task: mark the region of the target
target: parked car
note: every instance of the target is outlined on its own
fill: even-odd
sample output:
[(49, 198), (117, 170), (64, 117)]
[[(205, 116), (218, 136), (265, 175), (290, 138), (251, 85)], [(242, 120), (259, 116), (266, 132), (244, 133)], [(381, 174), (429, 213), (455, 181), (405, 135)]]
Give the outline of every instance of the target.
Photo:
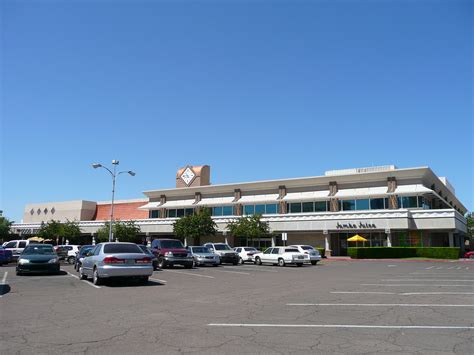
[(189, 246), (187, 248), (194, 260), (194, 265), (196, 266), (205, 265), (209, 265), (218, 266), (220, 263), (220, 258), (218, 254), (210, 252), (210, 251), (207, 247), (201, 246)]
[(321, 257), (320, 252), (313, 247), (309, 245), (291, 245), (288, 247), (293, 247), (298, 249), (300, 252), (309, 256), (309, 261), (312, 265), (316, 265), (320, 260), (321, 262)]
[(255, 264), (260, 265), (264, 263), (270, 263), (268, 264), (278, 265), (282, 267), (288, 264), (294, 264), (300, 268), (306, 260), (306, 263), (309, 259), (309, 255), (301, 253), (297, 248), (280, 246), (275, 247), (271, 247), (260, 253), (254, 254)]
[(79, 272), (81, 279), (85, 279), (92, 278), (94, 284), (99, 286), (105, 279), (120, 278), (131, 278), (138, 279), (145, 284), (153, 273), (152, 258), (144, 254), (140, 248), (133, 243), (109, 242), (97, 244), (94, 249), (88, 252), (87, 256), (83, 260)]
[(27, 273), (59, 273), (60, 270), (59, 259), (52, 245), (48, 244), (31, 244), (25, 248), (18, 259), (16, 270), (16, 275), (21, 275)]
[(26, 247), (31, 244), (38, 244), (38, 242), (31, 241), (27, 240), (13, 240), (3, 244), (3, 246), (6, 250), (10, 250), (12, 253), (12, 258), (13, 260), (17, 260)]
[(157, 257), (158, 261), (158, 268), (172, 267), (175, 265), (181, 265), (188, 269), (193, 267), (193, 259), (189, 252), (184, 246), (181, 241), (174, 239), (154, 239), (152, 242), (151, 247), (153, 254)]
[(79, 272), (79, 268), (81, 267), (82, 263), (83, 260), (88, 252), (92, 250), (95, 246), (93, 245), (83, 245), (79, 250), (76, 255), (74, 265), (75, 270)]
[(252, 247), (235, 247), (234, 250), (239, 256), (239, 264), (242, 264), (246, 262), (253, 262), (253, 255), (257, 254), (259, 252), (256, 248)]
[(59, 260), (66, 260), (66, 259), (68, 255), (68, 249), (64, 246), (55, 246), (53, 247), (58, 256)]
[(148, 247), (144, 245), (138, 245), (143, 252), (152, 258), (152, 263), (154, 271), (155, 270), (158, 268), (158, 259), (153, 253), (150, 247)]
[(465, 252), (463, 256), (465, 258), (467, 258), (474, 259), (474, 251), (467, 251), (469, 252)]
[(10, 263), (13, 259), (13, 255), (11, 250), (8, 250), (3, 247), (0, 247), (0, 265), (2, 265)]
[(210, 251), (215, 253), (219, 255), (221, 264), (222, 263), (232, 263), (233, 265), (237, 265), (239, 261), (239, 257), (238, 255), (228, 244), (224, 243), (207, 243), (203, 245), (208, 248), (209, 248)]
[[(65, 260), (70, 264), (75, 264), (76, 254), (78, 253), (80, 246), (78, 245), (59, 245), (55, 247), (55, 248), (58, 253), (59, 250), (58, 256), (60, 252), (61, 253), (60, 258)], [(66, 253), (66, 255), (62, 254)]]

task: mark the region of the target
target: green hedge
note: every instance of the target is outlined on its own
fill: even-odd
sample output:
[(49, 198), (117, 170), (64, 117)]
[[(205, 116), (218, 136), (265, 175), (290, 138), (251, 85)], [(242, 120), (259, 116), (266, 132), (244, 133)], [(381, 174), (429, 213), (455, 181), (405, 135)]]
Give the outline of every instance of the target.
[(460, 255), (460, 248), (444, 247), (356, 247), (352, 248), (348, 248), (348, 255), (354, 259), (373, 259), (396, 258), (404, 258), (421, 257), (441, 259), (458, 259)]
[(323, 257), (325, 256), (325, 248), (315, 247), (313, 248), (317, 250), (318, 250), (322, 258)]

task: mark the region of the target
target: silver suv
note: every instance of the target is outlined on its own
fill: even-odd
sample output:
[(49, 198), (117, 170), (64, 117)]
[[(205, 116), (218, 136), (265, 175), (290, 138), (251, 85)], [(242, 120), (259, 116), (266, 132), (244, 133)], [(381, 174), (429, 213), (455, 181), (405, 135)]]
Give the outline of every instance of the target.
[(219, 255), (220, 259), (220, 263), (232, 263), (233, 265), (237, 265), (239, 261), (239, 256), (228, 244), (224, 243), (207, 243), (203, 245), (206, 247), (210, 250), (211, 253), (215, 253)]

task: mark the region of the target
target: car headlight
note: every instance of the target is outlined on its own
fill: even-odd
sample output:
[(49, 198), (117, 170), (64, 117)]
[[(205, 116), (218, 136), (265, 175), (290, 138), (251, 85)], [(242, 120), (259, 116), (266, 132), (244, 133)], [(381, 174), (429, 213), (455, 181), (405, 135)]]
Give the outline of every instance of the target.
[(167, 252), (163, 255), (170, 257), (174, 256), (172, 255), (174, 254), (170, 251)]
[(21, 265), (30, 263), (30, 260), (26, 259), (19, 258), (21, 259), (18, 260), (18, 264), (19, 264)]
[(58, 262), (58, 258), (54, 258), (52, 259), (51, 259), (47, 262), (50, 263), (57, 263)]

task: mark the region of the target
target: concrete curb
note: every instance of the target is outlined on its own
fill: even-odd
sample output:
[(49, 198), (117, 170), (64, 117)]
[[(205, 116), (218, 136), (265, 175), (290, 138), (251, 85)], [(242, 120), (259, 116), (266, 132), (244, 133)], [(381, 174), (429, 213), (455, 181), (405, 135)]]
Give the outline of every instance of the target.
[(333, 257), (335, 258), (330, 257), (332, 258), (328, 258), (321, 260), (324, 261), (328, 261), (332, 262), (343, 261), (357, 262), (361, 261), (382, 262), (429, 262), (431, 263), (436, 262), (446, 263), (453, 262), (459, 262), (474, 263), (474, 259), (438, 259), (424, 260), (420, 260), (412, 259), (414, 260), (398, 259), (360, 259), (342, 258)]

